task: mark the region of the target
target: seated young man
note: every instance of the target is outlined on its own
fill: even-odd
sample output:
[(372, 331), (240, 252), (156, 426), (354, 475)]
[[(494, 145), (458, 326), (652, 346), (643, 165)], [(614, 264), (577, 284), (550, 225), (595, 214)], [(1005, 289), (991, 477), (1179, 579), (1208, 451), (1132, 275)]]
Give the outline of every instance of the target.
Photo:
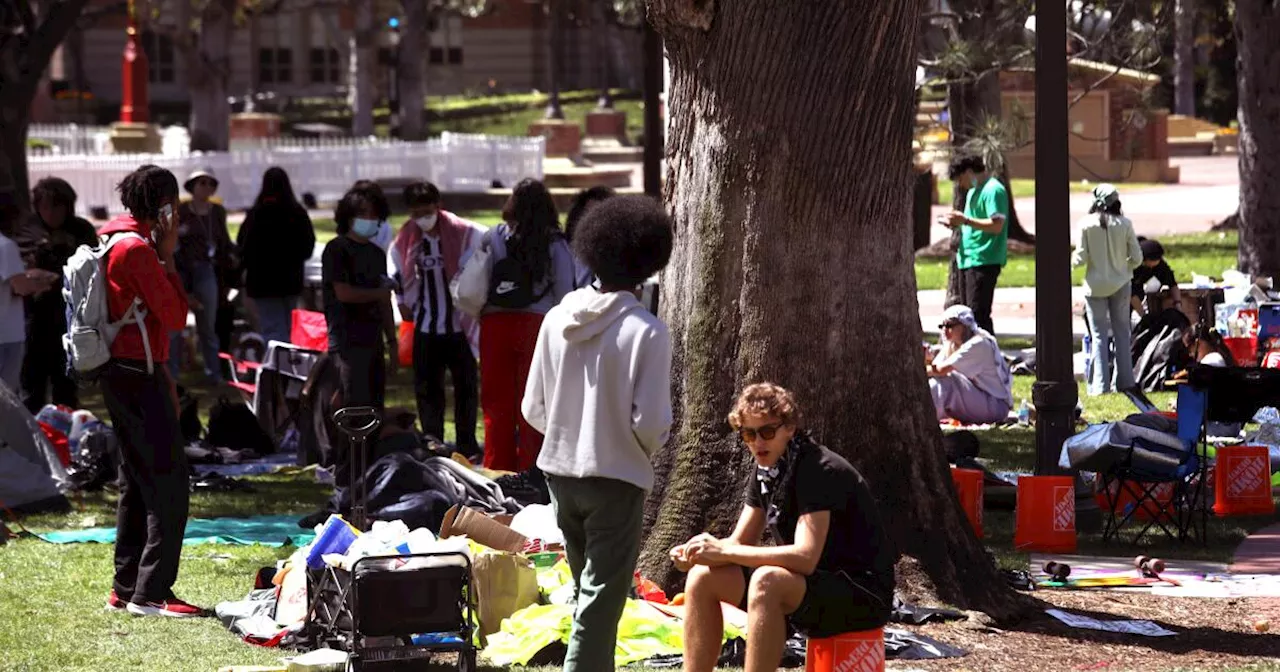
[[(843, 457), (818, 444), (799, 428), (800, 412), (790, 392), (775, 384), (763, 383), (745, 388), (728, 419), (754, 458), (758, 469), (747, 485), (746, 504), (733, 533), (725, 540), (702, 534), (671, 550), (670, 555), (678, 570), (686, 571), (685, 672), (712, 672), (720, 654), (723, 629), (720, 601), (739, 605), (748, 611), (746, 672), (775, 671), (783, 655), (788, 623), (809, 637), (826, 637), (881, 627), (888, 621), (893, 604), (895, 552), (891, 549), (867, 483)], [(776, 545), (760, 545), (766, 528)]]
[[(1141, 316), (1148, 312), (1144, 309), (1143, 299), (1149, 294), (1153, 294), (1168, 286), (1173, 307), (1178, 307), (1181, 303), (1181, 296), (1175, 275), (1165, 259), (1163, 246), (1157, 240), (1138, 237), (1139, 245), (1143, 255), (1143, 262), (1133, 273), (1131, 284), (1131, 308)], [(1160, 312), (1158, 305), (1149, 312), (1156, 314)]]

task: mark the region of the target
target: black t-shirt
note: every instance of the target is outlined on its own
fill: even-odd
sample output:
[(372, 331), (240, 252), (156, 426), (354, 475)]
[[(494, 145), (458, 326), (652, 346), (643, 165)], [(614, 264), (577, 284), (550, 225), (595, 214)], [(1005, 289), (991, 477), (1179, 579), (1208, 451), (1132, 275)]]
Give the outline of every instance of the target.
[(345, 236), (340, 236), (327, 243), (322, 255), (322, 286), (329, 337), (329, 350), (337, 352), (350, 348), (363, 348), (378, 347), (381, 343), (383, 316), (382, 312), (383, 302), (353, 303), (338, 302), (334, 289), (334, 283), (341, 282), (356, 288), (375, 289), (386, 286), (388, 281), (386, 253), (373, 242), (357, 242)]
[[(871, 492), (865, 480), (849, 462), (831, 450), (798, 436), (789, 446), (789, 466), (784, 474), (780, 474), (781, 484), (769, 499), (778, 507), (777, 532), (781, 539), (774, 539), (777, 544), (793, 544), (800, 515), (829, 510), (831, 515), (827, 537), (817, 569), (868, 575), (878, 580), (885, 589), (892, 590), (894, 583), (893, 567), (896, 558), (887, 538)], [(760, 481), (753, 472), (747, 488), (747, 505), (768, 510), (769, 501), (763, 497)]]
[[(85, 219), (69, 215), (61, 227), (55, 229), (44, 224), (37, 214), (33, 213), (22, 230), (14, 237), (28, 266), (61, 274), (67, 261), (81, 245), (95, 246), (97, 242), (96, 228)], [(65, 304), (61, 294), (62, 284), (60, 280), (51, 290), (40, 295), (26, 298), (28, 321), (36, 325), (41, 338), (49, 337), (48, 334), (63, 334), (66, 329)]]
[(1133, 295), (1140, 298), (1146, 295), (1145, 285), (1147, 281), (1154, 277), (1158, 279), (1162, 285), (1172, 288), (1177, 286), (1176, 277), (1166, 261), (1162, 260), (1154, 267), (1147, 267), (1144, 263), (1134, 270), (1131, 288)]

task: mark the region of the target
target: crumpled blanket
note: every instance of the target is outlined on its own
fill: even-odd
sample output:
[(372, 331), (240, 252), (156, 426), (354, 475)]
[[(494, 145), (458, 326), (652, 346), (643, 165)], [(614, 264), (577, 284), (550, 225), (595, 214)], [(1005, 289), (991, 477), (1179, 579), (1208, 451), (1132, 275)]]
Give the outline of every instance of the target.
[(1065, 469), (1106, 473), (1126, 456), (1133, 445), (1132, 468), (1144, 473), (1171, 475), (1178, 469), (1182, 456), (1187, 450), (1178, 437), (1176, 421), (1153, 415), (1136, 414), (1125, 421), (1093, 425), (1064, 442), (1060, 455), (1059, 466)]
[[(523, 507), (507, 496), (495, 482), (450, 459), (435, 456), (420, 462), (408, 453), (398, 452), (381, 457), (371, 465), (365, 475), (368, 485), (367, 513), (372, 520), (401, 520), (411, 529), (422, 527), (438, 531), (446, 511), (454, 505), (463, 505), (491, 514), (516, 513)], [(344, 512), (351, 510), (352, 496), (361, 485), (358, 480), (353, 486), (336, 492), (329, 509)]]
[(215, 608), (215, 615), (231, 632), (249, 643), (267, 647), (286, 647), (291, 645), (302, 626), (282, 627), (276, 623), (273, 616), (277, 603), (277, 588), (252, 590), (244, 600), (219, 603)]

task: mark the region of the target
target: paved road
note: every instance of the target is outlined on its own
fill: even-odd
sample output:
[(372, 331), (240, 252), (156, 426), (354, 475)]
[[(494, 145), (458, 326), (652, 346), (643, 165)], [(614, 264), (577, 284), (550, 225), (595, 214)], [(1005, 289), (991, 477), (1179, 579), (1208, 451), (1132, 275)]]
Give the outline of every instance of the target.
[[(1238, 206), (1239, 190), (1236, 156), (1219, 157), (1191, 157), (1172, 159), (1172, 163), (1182, 169), (1180, 184), (1127, 191), (1120, 185), (1125, 212), (1133, 221), (1139, 235), (1157, 236), (1165, 234), (1202, 232), (1234, 212)], [(1036, 205), (1034, 197), (1020, 198), (1015, 194), (1016, 207), (1024, 227), (1034, 233), (1036, 226)], [(1072, 193), (1071, 198), (1071, 223), (1086, 215), (1092, 200), (1088, 193)], [(930, 238), (935, 242), (947, 237), (950, 230), (934, 225)], [(946, 214), (950, 208), (945, 206), (934, 206), (933, 217)]]

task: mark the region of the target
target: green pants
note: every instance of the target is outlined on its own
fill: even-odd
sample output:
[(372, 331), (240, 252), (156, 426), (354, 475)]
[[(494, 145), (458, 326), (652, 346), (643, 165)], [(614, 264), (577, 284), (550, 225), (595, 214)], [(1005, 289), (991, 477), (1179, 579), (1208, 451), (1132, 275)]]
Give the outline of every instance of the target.
[(548, 475), (547, 479), (558, 524), (565, 538), (566, 554), (577, 589), (577, 602), (564, 669), (568, 672), (607, 672), (615, 669), (614, 660), (618, 625), (631, 589), (641, 541), (645, 492), (632, 484), (612, 479), (598, 478), (567, 478)]

